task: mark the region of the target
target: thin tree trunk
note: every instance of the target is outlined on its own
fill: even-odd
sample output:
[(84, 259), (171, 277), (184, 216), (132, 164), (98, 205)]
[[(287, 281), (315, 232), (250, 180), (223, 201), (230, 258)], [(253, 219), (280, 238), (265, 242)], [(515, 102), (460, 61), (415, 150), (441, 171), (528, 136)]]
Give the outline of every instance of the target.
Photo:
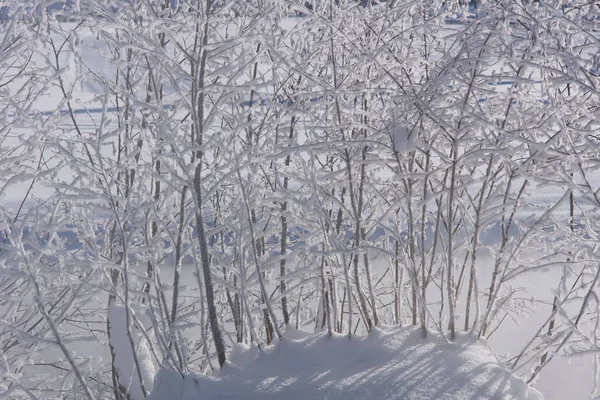
[(394, 309), (395, 315), (395, 321), (400, 327), (403, 324), (402, 319), (403, 297), (404, 275), (404, 269), (400, 267), (399, 259), (400, 255), (399, 253), (400, 247), (398, 238), (395, 241), (395, 257), (394, 261), (395, 269), (395, 305)]
[(428, 190), (427, 191), (429, 169), (430, 167), (430, 153), (428, 150), (425, 155), (426, 159), (424, 169), (425, 174), (423, 184), (422, 203), (423, 201), (421, 220), (421, 296), (421, 329), (423, 337), (426, 338), (428, 333), (427, 318), (427, 294), (428, 278), (426, 272), (425, 242), (426, 238), (425, 231), (426, 227), (427, 205), (427, 201), (426, 201)]
[(453, 227), (454, 211), (454, 200), (456, 179), (456, 169), (458, 154), (457, 155), (458, 150), (456, 140), (453, 145), (452, 154), (452, 163), (450, 179), (450, 185), (448, 201), (448, 222), (447, 226), (448, 236), (448, 249), (447, 272), (447, 292), (449, 312), (449, 320), (450, 340), (454, 341), (456, 336), (455, 325), (455, 301), (456, 297), (454, 275), (454, 233), (452, 227)]
[[(360, 180), (358, 191), (358, 199), (356, 199), (356, 195), (354, 191), (354, 186), (350, 161), (350, 155), (347, 149), (345, 149), (346, 159), (346, 163), (351, 203), (354, 213), (355, 222), (354, 239), (353, 271), (356, 289), (361, 313), (363, 314), (368, 331), (370, 331), (372, 327), (372, 322), (368, 312), (364, 295), (361, 288), (359, 269), (359, 252), (361, 233), (361, 222), (363, 199), (363, 185), (365, 177), (364, 163), (361, 165)], [(364, 148), (362, 153), (366, 152), (366, 148)]]
[(179, 224), (177, 237), (175, 247), (175, 269), (173, 279), (173, 294), (170, 320), (172, 324), (176, 320), (178, 309), (179, 291), (179, 287), (182, 259), (182, 246), (183, 234), (185, 226), (185, 208), (186, 194), (189, 186), (184, 186), (182, 190), (179, 211)]
[[(569, 197), (569, 225), (571, 232), (574, 232), (574, 193), (572, 190)], [(558, 296), (555, 296), (553, 301), (552, 312), (551, 314), (555, 316), (558, 309), (559, 300)], [(549, 324), (548, 329), (547, 336), (551, 336), (555, 325), (555, 318), (552, 318)], [(544, 365), (548, 357), (548, 351), (541, 356), (540, 365)], [(568, 263), (572, 260), (568, 257), (566, 261)], [(573, 177), (573, 174), (570, 175)]]
[[(285, 255), (287, 251), (287, 241), (288, 229), (286, 211), (287, 213), (287, 201), (284, 201), (281, 205), (281, 224), (282, 228), (280, 241), (281, 245), (280, 251), (281, 255), (280, 268), (280, 287), (282, 311), (285, 326), (289, 325), (289, 314), (287, 302), (287, 297), (285, 294), (287, 287), (285, 278), (286, 272), (286, 262)], [(293, 140), (294, 128), (296, 121), (296, 117), (292, 116), (290, 124), (289, 140)], [(284, 191), (287, 191), (289, 180), (289, 176), (284, 177), (283, 187)], [(285, 160), (285, 166), (289, 167), (291, 161), (291, 157), (289, 154)], [(301, 80), (301, 76), (298, 81), (298, 84)]]
[[(257, 247), (250, 207), (245, 187), (244, 187), (239, 166), (237, 164), (237, 174), (240, 184), (242, 194), (242, 198), (248, 215), (249, 230), (252, 243), (252, 252), (261, 292), (265, 306), (266, 306), (265, 319), (266, 324), (270, 324), (272, 320), (272, 328), (280, 339), (282, 336), (275, 314), (271, 306), (269, 298), (266, 289), (262, 270), (259, 259), (259, 251)], [(267, 329), (271, 329), (270, 325)]]
[[(205, 154), (200, 150), (196, 150), (192, 164), (195, 163), (193, 183), (193, 189), (195, 196), (195, 215), (197, 234), (199, 245), (208, 315), (211, 331), (220, 367), (222, 368), (226, 360), (225, 346), (219, 325), (214, 294), (214, 288), (209, 258), (209, 248), (206, 236), (203, 209), (204, 204), (202, 182), (202, 168)], [(192, 76), (197, 78), (192, 81), (192, 110), (195, 115), (193, 127), (194, 135), (194, 145), (199, 146), (203, 145), (204, 125), (204, 113), (205, 101), (204, 84), (207, 56), (206, 48), (208, 43), (209, 25), (209, 18), (212, 6), (212, 0), (206, 0), (205, 10), (200, 4), (200, 0), (197, 8), (206, 12), (205, 19), (202, 26), (198, 23), (196, 34), (196, 49), (200, 55), (199, 64), (192, 63)], [(199, 43), (199, 37), (201, 37), (201, 43)]]
[[(466, 303), (465, 318), (464, 331), (466, 332), (470, 330), (470, 310), (476, 278), (476, 269), (477, 251), (479, 244), (479, 238), (481, 226), (481, 219), (483, 208), (483, 203), (485, 196), (485, 192), (490, 178), (494, 157), (491, 155), (486, 172), (486, 177), (482, 185), (482, 187), (479, 193), (479, 198), (476, 210), (476, 213), (472, 243), (470, 276)], [(478, 297), (479, 295), (476, 291), (474, 296)]]
[[(369, 294), (369, 299), (371, 304), (371, 308), (373, 316), (373, 322), (375, 326), (379, 325), (379, 319), (377, 309), (376, 298), (372, 282), (370, 265), (368, 255), (367, 253), (363, 253), (363, 259), (364, 263), (367, 282), (367, 287)], [(366, 233), (364, 228), (362, 228), (362, 232), (363, 240), (367, 241), (366, 240)]]

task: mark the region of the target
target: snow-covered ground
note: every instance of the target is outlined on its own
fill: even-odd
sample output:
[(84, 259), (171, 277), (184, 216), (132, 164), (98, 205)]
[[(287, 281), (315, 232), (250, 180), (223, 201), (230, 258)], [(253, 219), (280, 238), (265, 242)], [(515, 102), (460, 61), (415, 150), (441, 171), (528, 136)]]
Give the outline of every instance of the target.
[(506, 370), (486, 345), (469, 336), (459, 337), (454, 343), (448, 343), (435, 333), (425, 340), (416, 328), (385, 328), (373, 330), (368, 336), (350, 338), (340, 335), (329, 336), (325, 333), (309, 335), (299, 331), (289, 331), (282, 340), (271, 346), (261, 348), (237, 346), (223, 370), (212, 376), (182, 375), (174, 371), (162, 369), (157, 376), (154, 390), (148, 400), (193, 400), (234, 399), (255, 400), (278, 399), (295, 400), (316, 399), (339, 400), (353, 399), (420, 400), (541, 400), (543, 396)]

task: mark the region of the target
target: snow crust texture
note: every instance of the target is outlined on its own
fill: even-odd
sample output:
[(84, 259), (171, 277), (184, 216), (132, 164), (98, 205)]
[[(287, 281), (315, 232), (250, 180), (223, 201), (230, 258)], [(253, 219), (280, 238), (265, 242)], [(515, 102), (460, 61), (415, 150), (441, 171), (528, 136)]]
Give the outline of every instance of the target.
[(432, 334), (426, 339), (422, 339), (420, 331), (410, 328), (376, 329), (366, 337), (329, 336), (325, 334), (305, 335), (297, 331), (287, 333), (285, 338), (274, 345), (259, 350), (255, 347), (237, 346), (223, 370), (211, 376), (184, 375), (163, 368), (158, 374), (154, 383), (155, 390), (147, 400), (193, 400), (228, 399), (263, 400), (267, 399), (298, 400), (320, 399), (327, 400), (371, 399), (386, 400), (473, 400), (477, 399), (496, 400), (542, 400), (541, 394), (510, 373), (497, 359), (486, 345), (468, 336), (459, 337), (454, 343), (447, 343), (440, 337)]

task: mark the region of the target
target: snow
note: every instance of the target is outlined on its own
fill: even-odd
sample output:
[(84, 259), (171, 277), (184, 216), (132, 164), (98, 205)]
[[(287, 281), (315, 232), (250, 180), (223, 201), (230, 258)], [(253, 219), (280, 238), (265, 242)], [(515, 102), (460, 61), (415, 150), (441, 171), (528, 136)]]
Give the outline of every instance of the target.
[[(120, 381), (129, 383), (128, 389), (132, 400), (143, 400), (144, 396), (139, 383), (139, 378), (133, 360), (131, 345), (128, 338), (128, 333), (126, 323), (126, 314), (124, 306), (115, 304), (111, 304), (108, 309), (108, 315), (110, 334), (110, 342), (113, 347), (115, 360), (115, 364)], [(153, 364), (148, 346), (142, 335), (133, 331), (132, 335), (136, 344), (136, 351), (138, 362), (140, 366), (141, 374), (145, 388), (151, 389), (152, 378), (155, 374), (155, 368)]]
[(189, 374), (183, 376), (171, 370), (163, 369), (158, 373), (154, 385), (155, 389), (147, 400), (268, 399), (325, 399), (332, 400), (359, 399), (448, 400), (453, 399), (542, 400), (542, 395), (509, 372), (498, 360), (485, 344), (467, 335), (461, 336), (454, 342), (448, 343), (440, 335), (432, 334), (424, 340), (418, 328), (390, 328), (375, 329), (367, 336), (355, 336), (350, 339), (346, 336), (323, 333), (308, 335), (300, 339), (293, 339), (304, 335), (294, 330), (274, 345), (261, 348), (237, 345), (224, 369), (209, 376)]
[(396, 125), (393, 129), (392, 134), (394, 151), (400, 153), (407, 152), (416, 148), (416, 140), (417, 132), (413, 130), (408, 127), (401, 125)]

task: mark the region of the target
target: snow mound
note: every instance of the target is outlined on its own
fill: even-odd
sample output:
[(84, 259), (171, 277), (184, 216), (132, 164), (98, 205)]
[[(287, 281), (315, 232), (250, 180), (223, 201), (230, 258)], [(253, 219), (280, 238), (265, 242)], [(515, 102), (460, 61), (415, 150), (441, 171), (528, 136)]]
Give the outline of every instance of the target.
[[(497, 359), (487, 346), (468, 336), (462, 336), (452, 343), (447, 343), (433, 333), (426, 339), (422, 339), (420, 332), (412, 328), (375, 329), (370, 335), (349, 340), (347, 336), (320, 334), (310, 335), (300, 339), (285, 338), (276, 344), (259, 350), (255, 347), (236, 346), (223, 370), (211, 376), (187, 375), (164, 369), (159, 372), (155, 380), (154, 391), (147, 400), (192, 400), (225, 399), (265, 400), (270, 399), (300, 400), (319, 399), (336, 400), (359, 399), (445, 400), (450, 399), (482, 399), (542, 400), (541, 394), (510, 373)], [(299, 338), (298, 330), (292, 336)]]

